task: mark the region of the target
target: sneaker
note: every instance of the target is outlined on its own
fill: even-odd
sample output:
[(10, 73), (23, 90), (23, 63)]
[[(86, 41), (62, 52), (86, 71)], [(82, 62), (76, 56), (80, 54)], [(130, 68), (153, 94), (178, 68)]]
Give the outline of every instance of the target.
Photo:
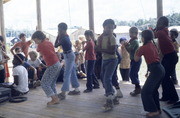
[(58, 96), (59, 100), (64, 100), (66, 97), (67, 96), (61, 93), (59, 93)]
[(114, 100), (108, 99), (107, 99), (105, 104), (104, 104), (103, 108), (105, 111), (109, 111), (113, 109), (114, 106), (113, 101)]
[(114, 100), (113, 98), (113, 103), (114, 105), (118, 105), (119, 103), (119, 97), (117, 96), (115, 96)]
[(132, 96), (135, 96), (141, 93), (141, 88), (134, 88), (136, 89), (132, 92), (130, 92), (131, 97)]
[(122, 98), (123, 96), (123, 95), (120, 89), (118, 89), (117, 92), (116, 96), (119, 98)]
[(80, 91), (76, 91), (74, 90), (72, 91), (71, 91), (67, 94), (70, 95), (80, 95)]
[(92, 90), (91, 90), (87, 89), (82, 92), (87, 93), (92, 92)]

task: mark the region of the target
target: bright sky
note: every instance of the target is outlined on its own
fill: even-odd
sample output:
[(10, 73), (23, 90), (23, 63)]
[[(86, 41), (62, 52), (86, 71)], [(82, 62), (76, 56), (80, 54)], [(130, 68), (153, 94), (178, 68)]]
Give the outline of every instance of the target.
[[(120, 20), (135, 20), (135, 21), (141, 18), (142, 19), (154, 18), (157, 16), (156, 13), (157, 9), (156, 8), (156, 0), (94, 0), (94, 12), (95, 28), (97, 27), (101, 27), (102, 24), (105, 19), (110, 18)], [(52, 28), (56, 28), (59, 23), (61, 22), (65, 22), (70, 26), (81, 26), (85, 28), (88, 28), (88, 0), (45, 0), (41, 0), (42, 14), (43, 29)], [(5, 4), (4, 5), (5, 27), (7, 28), (22, 29), (30, 29), (35, 30), (36, 26), (36, 0), (11, 0), (11, 1)], [(180, 0), (163, 0), (163, 5), (164, 15), (165, 15), (176, 12), (180, 13)], [(69, 1), (69, 5), (68, 6), (68, 1)]]

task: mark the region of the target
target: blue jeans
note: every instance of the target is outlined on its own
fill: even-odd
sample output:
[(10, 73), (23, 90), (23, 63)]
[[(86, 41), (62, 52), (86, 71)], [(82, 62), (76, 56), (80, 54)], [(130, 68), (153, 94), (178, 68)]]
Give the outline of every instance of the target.
[(113, 95), (115, 91), (114, 90), (112, 84), (112, 77), (116, 68), (118, 61), (117, 63), (117, 59), (110, 59), (106, 60), (102, 60), (101, 77), (102, 76), (103, 81), (103, 85), (105, 89), (105, 92), (106, 96)]
[(65, 66), (64, 75), (63, 82), (64, 80), (63, 85), (61, 89), (61, 90), (65, 92), (65, 91), (69, 91), (69, 87), (70, 83), (70, 81), (73, 88), (78, 88), (79, 86), (78, 77), (77, 79), (76, 70), (75, 60), (75, 56), (74, 52), (69, 52), (71, 53), (65, 54), (63, 52), (63, 54), (65, 61)]
[(138, 73), (140, 69), (140, 64), (141, 66), (142, 59), (141, 59), (137, 62), (136, 62), (133, 60), (131, 60), (130, 65), (131, 66), (130, 69), (130, 78), (132, 82), (132, 84), (140, 84), (139, 79)]
[(96, 77), (94, 72), (95, 60), (87, 60), (87, 81), (86, 86), (88, 90), (92, 90), (93, 88), (92, 84), (93, 85), (94, 83), (94, 86), (99, 86), (99, 83)]

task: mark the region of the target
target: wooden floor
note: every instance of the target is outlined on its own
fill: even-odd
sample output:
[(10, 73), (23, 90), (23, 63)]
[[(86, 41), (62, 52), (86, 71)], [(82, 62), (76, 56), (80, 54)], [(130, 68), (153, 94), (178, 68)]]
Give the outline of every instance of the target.
[[(105, 101), (104, 92), (104, 88), (103, 90), (102, 85), (100, 89), (95, 90), (91, 93), (82, 93), (81, 91), (81, 95), (75, 96), (67, 96), (66, 100), (61, 101), (60, 104), (48, 107), (47, 108), (46, 103), (51, 99), (46, 97), (41, 87), (39, 87), (30, 91), (27, 95), (28, 99), (26, 102), (18, 103), (12, 103), (6, 102), (5, 104), (1, 104), (0, 107), (0, 118), (145, 118), (145, 113), (143, 109), (141, 100), (140, 95), (136, 97), (132, 97), (128, 94), (133, 90), (134, 87), (129, 83), (122, 83), (121, 81), (121, 89), (124, 95), (124, 97), (120, 99), (120, 104), (116, 106), (115, 106), (113, 110), (108, 112), (104, 112), (101, 107), (102, 107)], [(82, 80), (80, 80), (81, 85), (80, 89), (82, 92), (85, 88), (85, 85), (86, 81)], [(168, 118), (166, 114), (163, 112), (161, 116), (158, 118)], [(59, 92), (62, 84), (58, 84), (57, 88)], [(161, 103), (161, 107), (168, 106), (164, 103)], [(177, 86), (178, 94), (180, 93), (180, 88), (178, 87)]]

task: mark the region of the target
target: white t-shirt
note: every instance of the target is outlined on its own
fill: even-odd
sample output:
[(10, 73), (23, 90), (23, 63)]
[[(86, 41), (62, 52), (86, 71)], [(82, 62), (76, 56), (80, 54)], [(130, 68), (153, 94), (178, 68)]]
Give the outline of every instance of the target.
[(40, 66), (40, 64), (42, 64), (41, 60), (39, 59), (34, 60), (36, 61), (28, 60), (27, 63), (36, 68)]
[(29, 91), (28, 84), (28, 73), (26, 69), (26, 68), (21, 65), (18, 66), (17, 65), (14, 69), (13, 67), (13, 76), (18, 76), (19, 80), (18, 82), (19, 82), (16, 89), (19, 91), (25, 93), (23, 92), (28, 92)]

